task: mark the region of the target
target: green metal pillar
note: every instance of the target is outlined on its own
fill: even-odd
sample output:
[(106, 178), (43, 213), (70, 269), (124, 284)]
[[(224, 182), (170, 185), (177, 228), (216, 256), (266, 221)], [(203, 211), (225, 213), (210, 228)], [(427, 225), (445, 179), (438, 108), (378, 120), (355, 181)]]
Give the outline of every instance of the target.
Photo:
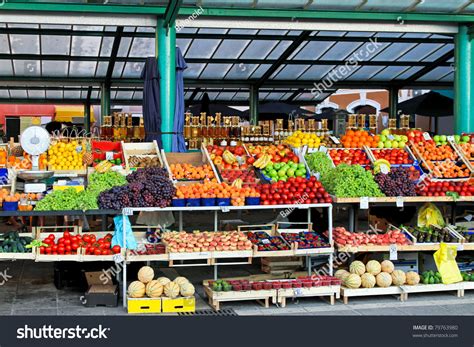
[(89, 102), (86, 101), (85, 105), (84, 103), (84, 128), (86, 132), (90, 132), (90, 124), (91, 116), (90, 118), (91, 113), (91, 111), (90, 113), (91, 107), (90, 102)]
[(101, 87), (101, 124), (103, 124), (103, 117), (106, 116), (110, 115), (111, 110), (110, 103), (110, 85), (102, 82)]
[(166, 152), (172, 151), (172, 143), (173, 129), (175, 108), (176, 88), (176, 64), (175, 60), (176, 34), (176, 30), (174, 20), (169, 27), (165, 27), (163, 19), (157, 21), (156, 51), (160, 76), (160, 81), (161, 113), (162, 121), (161, 126), (163, 147)]
[(472, 85), (474, 81), (472, 76), (473, 70), (473, 56), (474, 52), (472, 48), (472, 42), (466, 25), (460, 25), (459, 30), (455, 37), (455, 68), (454, 93), (455, 97), (454, 104), (455, 126), (455, 133), (468, 132), (474, 132), (474, 107), (471, 106), (472, 101), (474, 101), (474, 89)]
[(250, 96), (249, 100), (250, 104), (250, 124), (255, 125), (257, 124), (258, 120), (258, 116), (259, 96), (259, 88), (255, 86), (251, 85), (253, 86), (250, 86)]
[(389, 117), (392, 118), (396, 118), (397, 120), (397, 126), (399, 126), (399, 118), (397, 113), (398, 111), (397, 107), (398, 101), (398, 93), (399, 89), (395, 87), (390, 87), (389, 90)]

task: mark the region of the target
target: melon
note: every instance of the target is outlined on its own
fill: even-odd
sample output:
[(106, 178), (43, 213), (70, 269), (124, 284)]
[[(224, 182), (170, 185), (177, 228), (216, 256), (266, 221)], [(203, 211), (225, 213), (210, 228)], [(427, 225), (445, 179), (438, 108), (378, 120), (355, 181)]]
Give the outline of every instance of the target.
[(420, 282), (420, 278), (419, 274), (413, 271), (410, 271), (406, 273), (406, 281), (408, 285), (416, 285)]
[(138, 280), (145, 284), (153, 280), (154, 275), (154, 271), (151, 267), (147, 266), (142, 266), (138, 272)]
[(193, 296), (195, 292), (195, 288), (194, 287), (191, 283), (187, 282), (185, 283), (183, 283), (180, 288), (180, 292), (181, 296), (186, 297)]
[(350, 265), (350, 269), (349, 267), (350, 273), (359, 275), (359, 276), (365, 273), (366, 269), (364, 263), (360, 261), (353, 261)]
[(399, 286), (405, 284), (406, 280), (406, 276), (404, 272), (401, 270), (395, 270), (391, 273), (392, 281), (393, 285)]
[(348, 276), (343, 276), (347, 274), (347, 275), (351, 274), (346, 270), (344, 269), (340, 269), (336, 271), (334, 275), (337, 278), (342, 280), (344, 278), (342, 277), (346, 277)]
[(373, 275), (374, 276), (378, 275), (381, 271), (381, 265), (378, 261), (374, 260), (369, 260), (371, 261), (367, 262), (366, 267), (367, 272)]
[(381, 264), (381, 270), (384, 272), (389, 273), (389, 274), (393, 272), (394, 268), (394, 264), (389, 260), (384, 260)]
[(171, 281), (165, 285), (164, 288), (164, 292), (165, 296), (172, 299), (178, 297), (180, 293), (180, 286), (176, 283)]
[(368, 273), (364, 273), (361, 277), (361, 286), (364, 288), (372, 288), (374, 287), (376, 283), (376, 279), (374, 275), (370, 273), (366, 272)]
[(178, 284), (181, 287), (183, 284), (188, 283), (189, 283), (188, 279), (187, 279), (184, 277), (178, 277), (174, 279), (174, 282)]
[(170, 282), (172, 281), (166, 277), (159, 277), (157, 280), (158, 282), (164, 286)]
[(161, 296), (163, 292), (163, 286), (160, 282), (156, 280), (153, 280), (146, 284), (146, 295), (151, 298), (156, 298)]
[(144, 297), (145, 293), (145, 284), (139, 281), (134, 281), (132, 282), (131, 282), (128, 288), (128, 293), (129, 297), (134, 298), (140, 298)]
[(392, 278), (390, 274), (386, 272), (380, 272), (376, 277), (376, 282), (379, 287), (389, 287), (392, 283)]
[(347, 288), (354, 289), (359, 288), (361, 285), (361, 277), (357, 274), (351, 274), (345, 279), (344, 284)]

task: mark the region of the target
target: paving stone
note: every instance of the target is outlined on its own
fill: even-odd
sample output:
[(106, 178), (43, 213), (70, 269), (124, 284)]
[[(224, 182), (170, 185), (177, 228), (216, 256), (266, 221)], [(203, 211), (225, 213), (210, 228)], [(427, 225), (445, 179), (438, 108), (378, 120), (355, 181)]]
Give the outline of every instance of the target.
[(58, 314), (58, 313), (57, 309), (52, 309), (44, 308), (38, 309), (31, 308), (27, 309), (14, 309), (12, 313), (12, 315), (49, 315), (54, 316)]
[(376, 308), (372, 309), (364, 309), (354, 308), (353, 311), (354, 311), (361, 314), (362, 315), (384, 315), (391, 316), (393, 315), (398, 316), (402, 316), (406, 314), (400, 309), (396, 308), (389, 308), (381, 307), (377, 309)]

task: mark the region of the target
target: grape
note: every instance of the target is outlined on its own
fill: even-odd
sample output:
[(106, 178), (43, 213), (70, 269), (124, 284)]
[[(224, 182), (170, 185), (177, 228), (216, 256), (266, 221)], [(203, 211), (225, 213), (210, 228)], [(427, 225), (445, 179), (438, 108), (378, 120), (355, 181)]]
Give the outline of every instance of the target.
[(407, 168), (399, 167), (401, 168), (394, 168), (387, 174), (379, 173), (375, 176), (375, 180), (384, 194), (387, 196), (416, 196), (416, 187), (414, 183), (409, 176), (409, 172)]

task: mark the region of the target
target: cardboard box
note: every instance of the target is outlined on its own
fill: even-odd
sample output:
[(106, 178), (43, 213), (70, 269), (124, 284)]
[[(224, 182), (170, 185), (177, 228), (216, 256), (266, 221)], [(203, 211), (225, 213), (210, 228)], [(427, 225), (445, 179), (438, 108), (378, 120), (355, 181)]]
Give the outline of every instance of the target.
[(117, 284), (114, 284), (111, 278), (109, 278), (102, 272), (99, 271), (95, 272), (85, 272), (86, 280), (88, 285), (88, 289), (85, 294), (85, 306), (88, 307), (104, 306), (111, 307), (116, 307), (118, 304), (118, 288)]

